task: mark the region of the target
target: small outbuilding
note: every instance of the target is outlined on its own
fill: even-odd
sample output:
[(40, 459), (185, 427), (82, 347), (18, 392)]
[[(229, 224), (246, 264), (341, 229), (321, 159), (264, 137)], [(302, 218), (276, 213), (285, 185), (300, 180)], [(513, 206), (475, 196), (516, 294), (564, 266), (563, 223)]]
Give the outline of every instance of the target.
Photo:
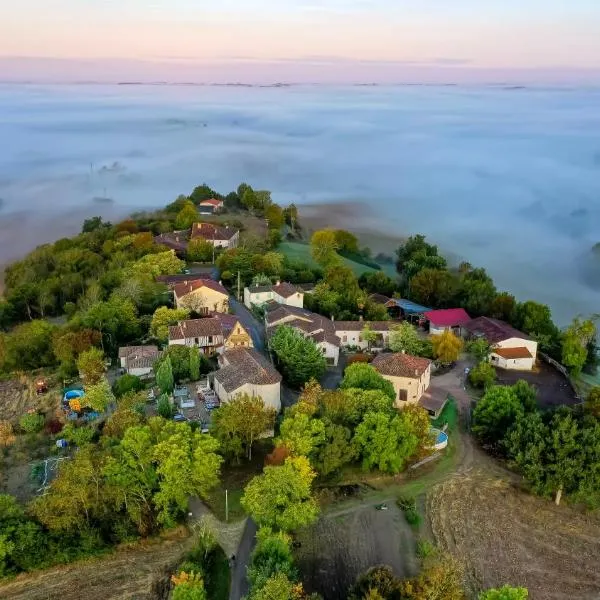
[(433, 335), (438, 335), (449, 329), (457, 335), (462, 337), (464, 332), (462, 327), (472, 319), (465, 310), (461, 308), (433, 310), (424, 313), (424, 317), (429, 321), (429, 332)]

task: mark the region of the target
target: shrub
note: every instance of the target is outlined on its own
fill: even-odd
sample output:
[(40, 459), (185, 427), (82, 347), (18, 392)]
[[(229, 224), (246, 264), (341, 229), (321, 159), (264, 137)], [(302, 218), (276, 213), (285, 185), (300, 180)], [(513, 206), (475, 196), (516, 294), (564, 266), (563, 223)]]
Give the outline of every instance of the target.
[(45, 416), (38, 413), (29, 413), (22, 416), (19, 422), (21, 429), (26, 433), (37, 433), (43, 429), (45, 422)]
[(411, 526), (416, 527), (420, 526), (421, 521), (421, 517), (419, 513), (418, 513), (416, 509), (410, 509), (405, 511), (405, 516), (406, 520)]
[(423, 559), (430, 557), (435, 554), (437, 550), (434, 544), (428, 540), (424, 539), (417, 540), (416, 553), (418, 558)]
[(113, 386), (113, 391), (116, 397), (119, 398), (126, 394), (130, 392), (134, 392), (141, 391), (144, 387), (144, 385), (139, 377), (134, 375), (126, 374), (116, 380)]
[(402, 495), (397, 498), (397, 503), (398, 507), (405, 511), (412, 509), (416, 509), (416, 499), (411, 496), (402, 496)]

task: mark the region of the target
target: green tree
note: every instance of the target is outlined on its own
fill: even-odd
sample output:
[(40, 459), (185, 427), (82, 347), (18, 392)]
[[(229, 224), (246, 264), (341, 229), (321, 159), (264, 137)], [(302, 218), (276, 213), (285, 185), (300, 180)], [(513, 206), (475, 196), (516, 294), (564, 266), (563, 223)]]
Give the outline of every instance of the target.
[[(191, 359), (191, 355), (198, 351), (190, 347), (177, 345), (172, 345), (167, 347), (155, 364), (154, 369), (156, 373), (163, 363), (169, 358), (174, 380), (177, 384), (187, 379), (193, 379), (190, 371), (191, 361), (196, 359)], [(210, 363), (204, 355), (199, 354), (200, 366), (199, 364), (200, 375), (208, 373), (212, 370)]]
[(103, 378), (95, 384), (87, 385), (85, 387), (85, 394), (82, 399), (82, 403), (96, 411), (102, 413), (112, 404), (116, 402), (116, 399), (106, 378)]
[(276, 411), (266, 406), (262, 398), (245, 394), (240, 394), (213, 412), (212, 422), (214, 434), (219, 441), (224, 452), (237, 460), (244, 449), (247, 458), (251, 461), (253, 445), (260, 436), (273, 428), (275, 423)]
[(575, 376), (580, 374), (587, 360), (588, 345), (594, 338), (596, 334), (596, 327), (594, 323), (591, 319), (585, 320), (576, 317), (571, 324), (566, 330), (562, 339), (562, 362)]
[(426, 306), (445, 307), (450, 306), (457, 293), (458, 285), (458, 280), (454, 274), (444, 269), (428, 268), (424, 268), (411, 278), (409, 288), (411, 298), (415, 301), (423, 304)]
[(437, 246), (427, 243), (423, 235), (410, 236), (407, 241), (398, 248), (396, 265), (398, 273), (402, 275), (405, 281), (409, 281), (419, 272), (427, 268), (431, 269), (442, 270), (446, 268), (446, 260), (441, 256), (439, 256)]
[(89, 329), (83, 329), (76, 331), (57, 331), (53, 337), (52, 344), (53, 353), (64, 369), (70, 372), (74, 371), (76, 368), (75, 362), (81, 353), (100, 343), (101, 336), (99, 332)]
[(259, 526), (266, 526), (285, 531), (291, 531), (309, 525), (318, 517), (318, 506), (312, 495), (311, 486), (316, 475), (306, 457), (291, 457), (286, 459), (284, 465), (275, 467), (265, 467), (263, 474), (253, 478), (246, 487), (241, 502), (242, 506)]
[(381, 471), (391, 473), (399, 473), (405, 466), (407, 461), (417, 453), (419, 446), (419, 440), (411, 424), (411, 420), (407, 418), (402, 411), (396, 416), (384, 413), (368, 412), (355, 430), (353, 442), (362, 460), (363, 469), (368, 470), (377, 468)]
[(56, 327), (46, 321), (40, 320), (33, 320), (17, 326), (5, 338), (5, 354), (4, 361), (6, 370), (29, 370), (52, 365), (55, 361), (52, 349), (52, 340)]
[(600, 419), (600, 386), (596, 386), (591, 388), (585, 400), (584, 404), (584, 408), (585, 412), (591, 415), (596, 418)]
[(95, 431), (92, 427), (86, 426), (79, 426), (72, 423), (67, 423), (60, 434), (62, 438), (70, 443), (80, 447), (90, 443), (94, 439)]
[(202, 238), (195, 239), (192, 239), (188, 244), (186, 252), (187, 260), (195, 262), (201, 262), (205, 263), (212, 262), (214, 247), (212, 243)]
[(99, 349), (95, 347), (92, 347), (80, 354), (77, 360), (77, 368), (83, 380), (86, 385), (94, 385), (103, 379), (106, 369), (104, 353)]
[(30, 412), (32, 413), (27, 413), (20, 418), (19, 423), (20, 428), (26, 433), (32, 434), (40, 432), (43, 428), (45, 423), (45, 419), (44, 415), (34, 412)]
[(381, 390), (391, 399), (395, 399), (396, 394), (392, 383), (381, 376), (372, 366), (365, 363), (355, 363), (348, 366), (345, 371), (343, 379), (340, 385), (341, 389), (345, 389), (356, 388), (364, 390)]
[(157, 411), (158, 415), (166, 419), (171, 419), (175, 413), (175, 409), (169, 398), (169, 397), (166, 393), (162, 393), (159, 397), (157, 403)]
[(144, 278), (149, 276), (155, 278), (161, 275), (180, 273), (186, 264), (176, 256), (174, 250), (167, 250), (167, 251), (149, 254), (144, 256), (127, 268), (127, 275), (131, 277), (140, 277)]
[(333, 423), (329, 423), (325, 426), (323, 442), (311, 453), (311, 461), (320, 475), (326, 477), (339, 473), (341, 469), (355, 458), (356, 452), (352, 442), (352, 431), (347, 427)]
[(161, 392), (168, 394), (172, 393), (174, 386), (174, 381), (172, 365), (170, 357), (168, 355), (165, 360), (161, 362), (156, 372), (156, 381)]
[(516, 302), (515, 297), (507, 292), (500, 292), (495, 297), (490, 308), (490, 315), (494, 318), (509, 322), (513, 322), (515, 318)]
[(498, 447), (501, 443), (505, 434), (514, 424), (520, 418), (525, 414), (525, 410), (515, 391), (511, 387), (493, 386), (488, 388), (486, 392), (473, 411), (472, 428), (473, 433), (483, 444)]
[(311, 254), (314, 260), (321, 266), (325, 268), (337, 263), (341, 260), (337, 252), (339, 245), (337, 241), (335, 232), (330, 229), (324, 229), (315, 232), (311, 238)]
[(268, 221), (268, 225), (269, 229), (280, 229), (284, 224), (284, 216), (283, 209), (279, 205), (272, 203), (265, 208), (264, 213), (264, 218)]
[(457, 361), (463, 348), (463, 341), (449, 329), (447, 329), (442, 334), (430, 336), (433, 348), (434, 357), (444, 363), (451, 363)]
[(200, 370), (201, 364), (200, 353), (198, 349), (194, 347), (190, 349), (189, 360), (189, 366), (190, 378), (193, 382), (199, 380), (200, 376)]
[(370, 351), (373, 343), (377, 341), (379, 334), (372, 330), (370, 325), (367, 321), (363, 327), (362, 331), (360, 336), (361, 340), (367, 343), (368, 349)]
[(297, 584), (293, 581), (284, 573), (276, 573), (266, 580), (263, 586), (259, 588), (255, 588), (251, 593), (247, 600), (302, 600), (307, 597), (303, 594), (301, 584)]
[(468, 376), (471, 384), (475, 387), (482, 389), (486, 389), (493, 385), (496, 381), (497, 377), (496, 371), (492, 365), (488, 362), (480, 362), (471, 369)]
[(261, 527), (256, 534), (257, 542), (251, 558), (251, 563), (248, 569), (248, 581), (251, 590), (264, 587), (268, 579), (278, 573), (285, 574), (290, 580), (296, 580), (297, 572), (293, 564), (293, 557), (291, 547), (291, 538), (283, 532), (273, 532), (269, 527)]
[(359, 284), (362, 289), (369, 293), (378, 293), (390, 297), (397, 291), (398, 285), (397, 281), (388, 276), (382, 270), (370, 273), (363, 273), (359, 278)]
[(517, 587), (513, 587), (506, 585), (500, 588), (490, 589), (480, 593), (478, 600), (527, 600), (529, 596), (527, 588)]
[(323, 443), (325, 439), (325, 425), (323, 421), (304, 412), (297, 411), (292, 409), (288, 411), (280, 427), (280, 434), (275, 443), (278, 446), (285, 446), (291, 455), (296, 456), (308, 456), (314, 451), (316, 447)]
[(334, 235), (335, 241), (337, 245), (337, 249), (342, 252), (357, 254), (360, 252), (358, 238), (352, 233), (348, 231), (339, 229), (334, 231)]
[(467, 344), (467, 350), (473, 357), (476, 361), (478, 363), (485, 361), (487, 361), (491, 352), (491, 348), (488, 342), (483, 338), (477, 338)]
[(527, 301), (517, 305), (515, 311), (515, 326), (538, 341), (540, 348), (545, 352), (556, 354), (557, 347), (559, 343), (560, 333), (558, 329), (552, 320), (550, 308), (546, 305), (532, 301)]
[(471, 315), (482, 315), (489, 314), (497, 293), (493, 280), (489, 276), (484, 269), (478, 268), (466, 271), (462, 276), (460, 283), (460, 289), (459, 293), (460, 303)]
[(403, 352), (407, 354), (419, 356), (422, 352), (423, 344), (415, 327), (407, 321), (404, 321), (398, 325), (391, 326), (389, 338), (389, 347), (394, 352)]
[(304, 337), (297, 331), (288, 326), (279, 326), (270, 341), (270, 346), (275, 355), (277, 364), (287, 382), (294, 387), (300, 387), (312, 379), (319, 379), (324, 373), (326, 369), (326, 361), (322, 353), (312, 340)]
[(118, 378), (113, 385), (113, 391), (116, 397), (119, 398), (131, 392), (138, 392), (145, 388), (140, 378), (134, 375), (126, 374)]
[(202, 578), (193, 578), (182, 582), (175, 586), (172, 593), (172, 600), (209, 600)]
[(175, 219), (175, 229), (181, 230), (190, 229), (195, 222), (198, 221), (198, 217), (199, 217), (197, 209), (193, 202), (187, 201), (178, 213)]

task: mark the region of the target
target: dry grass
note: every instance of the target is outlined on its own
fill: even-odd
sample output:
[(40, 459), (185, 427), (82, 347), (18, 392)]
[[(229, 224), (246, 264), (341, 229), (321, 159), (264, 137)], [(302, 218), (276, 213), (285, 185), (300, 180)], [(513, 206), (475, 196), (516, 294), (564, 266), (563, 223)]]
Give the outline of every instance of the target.
[(439, 545), (466, 563), (467, 585), (472, 593), (484, 588), (500, 586), (506, 583), (528, 587), (531, 600), (597, 600), (600, 596), (600, 570), (597, 565), (600, 554), (600, 523), (594, 517), (588, 516), (567, 507), (556, 507), (552, 502), (529, 495), (506, 481), (476, 469), (467, 474), (458, 475), (437, 486), (428, 498), (428, 509), (433, 533)]
[(166, 593), (169, 588), (169, 577), (185, 552), (189, 551), (194, 539), (181, 527), (171, 534), (169, 539), (147, 541), (120, 549), (110, 556), (83, 561), (27, 575), (21, 575), (9, 583), (0, 586), (0, 597), (4, 600), (108, 600), (157, 600), (167, 597)]

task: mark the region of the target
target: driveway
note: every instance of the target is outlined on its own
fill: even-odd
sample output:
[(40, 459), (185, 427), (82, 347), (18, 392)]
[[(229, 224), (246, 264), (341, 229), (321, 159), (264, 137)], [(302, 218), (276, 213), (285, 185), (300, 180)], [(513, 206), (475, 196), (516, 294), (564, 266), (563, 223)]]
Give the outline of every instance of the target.
[(323, 376), (320, 381), (321, 385), (324, 389), (337, 389), (341, 382), (346, 365), (346, 356), (340, 352), (338, 365), (329, 367)]
[(239, 319), (241, 323), (249, 332), (252, 338), (255, 348), (261, 352), (265, 353), (265, 333), (264, 326), (254, 315), (250, 310), (246, 308), (243, 304), (232, 297), (230, 297), (229, 303), (233, 312)]
[(237, 552), (233, 566), (231, 575), (230, 600), (239, 600), (243, 597), (247, 596), (249, 590), (247, 578), (247, 568), (250, 562), (250, 557), (255, 544), (255, 537), (257, 529), (256, 524), (248, 517), (246, 524)]

